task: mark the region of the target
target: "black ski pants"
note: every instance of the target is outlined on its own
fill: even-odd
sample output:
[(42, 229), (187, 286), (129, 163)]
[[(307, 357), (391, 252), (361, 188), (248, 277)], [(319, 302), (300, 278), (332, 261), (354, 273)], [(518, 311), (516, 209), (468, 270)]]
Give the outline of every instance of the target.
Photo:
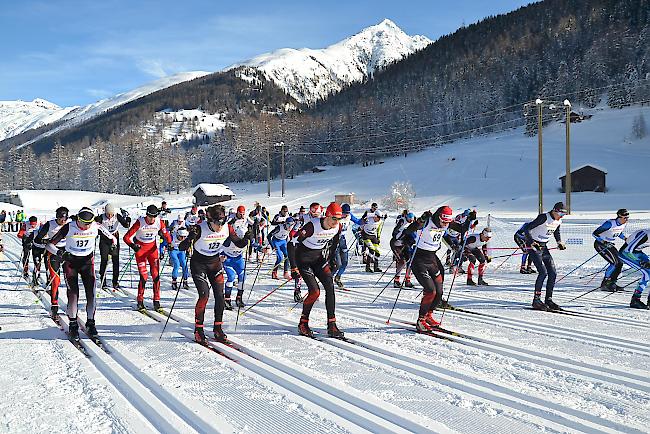
[(542, 243), (539, 249), (534, 248), (529, 250), (529, 254), (535, 266), (538, 271), (538, 275), (535, 284), (535, 297), (541, 297), (541, 290), (546, 278), (546, 291), (545, 298), (548, 299), (552, 297), (557, 274), (553, 259), (545, 243)]
[(321, 250), (310, 249), (299, 243), (296, 249), (295, 255), (296, 259), (296, 264), (299, 270), (300, 274), (308, 288), (308, 295), (303, 302), (302, 318), (308, 319), (314, 303), (319, 299), (320, 291), (318, 281), (321, 282), (325, 291), (325, 303), (328, 321), (335, 320), (335, 296), (333, 279), (331, 271), (326, 260), (323, 256)]
[(424, 317), (428, 312), (431, 312), (441, 303), (443, 295), (444, 269), (443, 265), (435, 252), (420, 249), (416, 249), (411, 265), (411, 269), (418, 282), (423, 288), (423, 294), (420, 306), (419, 313), (420, 318)]
[(224, 272), (219, 255), (211, 256), (207, 256), (195, 251), (190, 260), (190, 268), (192, 277), (198, 292), (199, 297), (196, 303), (195, 310), (195, 328), (203, 328), (204, 322), (205, 311), (209, 297), (211, 287), (215, 298), (214, 315), (214, 325), (223, 325), (224, 297)]
[(67, 287), (67, 295), (68, 301), (66, 313), (69, 318), (77, 318), (79, 294), (80, 292), (78, 278), (81, 277), (84, 286), (86, 298), (86, 309), (87, 319), (94, 319), (96, 307), (95, 278), (94, 262), (93, 254), (85, 256), (72, 256), (62, 264)]
[(109, 259), (110, 258), (112, 262), (112, 280), (113, 286), (117, 285), (119, 280), (119, 274), (120, 270), (119, 263), (119, 246), (120, 248), (119, 239), (120, 239), (119, 234), (114, 234), (117, 240), (117, 247), (118, 255), (110, 255), (111, 245), (112, 247), (112, 241), (105, 237), (101, 237), (99, 242), (100, 260), (100, 268), (99, 273), (100, 277), (103, 281), (102, 284), (106, 286), (107, 279), (106, 272)]
[(620, 274), (623, 266), (623, 262), (619, 258), (619, 252), (613, 244), (607, 244), (598, 240), (594, 240), (594, 247), (598, 254), (606, 260), (610, 265), (606, 270), (605, 277), (610, 279), (615, 282)]

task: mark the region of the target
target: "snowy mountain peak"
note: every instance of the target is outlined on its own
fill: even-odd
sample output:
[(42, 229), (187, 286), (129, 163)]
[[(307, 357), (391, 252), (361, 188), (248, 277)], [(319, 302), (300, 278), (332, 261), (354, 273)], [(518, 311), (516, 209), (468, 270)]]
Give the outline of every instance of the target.
[(364, 29), (358, 33), (328, 47), (323, 49), (294, 49), (286, 48), (263, 54), (232, 66), (228, 69), (244, 66), (260, 69), (266, 78), (274, 82), (297, 100), (303, 103), (311, 104), (341, 90), (346, 85), (363, 80), (378, 70), (427, 46), (432, 41), (423, 36), (408, 36), (392, 20), (386, 19), (379, 23)]
[(31, 102), (35, 105), (44, 109), (49, 110), (57, 110), (62, 108), (56, 104), (41, 98), (36, 98)]

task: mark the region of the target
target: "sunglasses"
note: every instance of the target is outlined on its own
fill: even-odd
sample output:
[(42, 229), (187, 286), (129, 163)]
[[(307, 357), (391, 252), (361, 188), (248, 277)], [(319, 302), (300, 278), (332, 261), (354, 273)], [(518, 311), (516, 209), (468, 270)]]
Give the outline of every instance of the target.
[(335, 221), (338, 221), (342, 219), (343, 218), (339, 217), (331, 216), (331, 219)]

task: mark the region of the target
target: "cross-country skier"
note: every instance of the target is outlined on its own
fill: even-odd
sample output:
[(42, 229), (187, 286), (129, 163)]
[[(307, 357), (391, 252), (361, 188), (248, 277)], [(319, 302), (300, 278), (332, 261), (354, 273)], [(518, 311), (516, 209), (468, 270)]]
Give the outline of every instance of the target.
[(618, 209), (615, 219), (611, 219), (606, 221), (597, 228), (592, 234), (595, 238), (594, 245), (595, 250), (610, 264), (605, 271), (605, 275), (601, 284), (601, 289), (614, 292), (623, 289), (615, 283), (621, 271), (623, 264), (619, 257), (619, 253), (614, 244), (617, 238), (624, 240), (626, 239), (624, 232), (629, 218), (629, 212), (625, 209)]
[[(27, 222), (23, 222), (17, 235), (17, 236), (22, 242), (23, 251), (21, 259), (23, 267), (23, 278), (27, 280), (29, 277), (29, 257), (32, 250), (34, 238), (40, 227), (36, 216), (31, 216)], [(36, 267), (36, 258), (34, 258), (34, 263)]]
[(275, 215), (270, 224), (276, 226), (269, 234), (268, 238), (270, 246), (276, 250), (276, 260), (272, 272), (272, 279), (278, 279), (278, 270), (281, 265), (283, 265), (285, 280), (290, 278), (287, 245), (289, 235), (294, 222), (292, 217), (288, 216), (288, 207), (283, 205), (279, 213)]
[(245, 306), (243, 300), (243, 287), (246, 272), (245, 267), (246, 264), (243, 255), (243, 253), (252, 236), (245, 214), (245, 210), (241, 205), (238, 209), (242, 208), (241, 213), (236, 213), (234, 218), (228, 222), (229, 226), (234, 231), (234, 235), (229, 234), (228, 238), (224, 242), (221, 249), (221, 254), (225, 256), (225, 261), (223, 261), (223, 266), (226, 273), (225, 292), (225, 297), (224, 301), (226, 310), (232, 310), (231, 296), (235, 280), (239, 282), (235, 302), (237, 307), (241, 308)]
[[(523, 236), (526, 243), (526, 247), (539, 274), (536, 279), (534, 297), (532, 305), (532, 309), (545, 311), (550, 310), (560, 310), (560, 308), (552, 299), (555, 282), (557, 275), (553, 259), (547, 247), (547, 243), (552, 235), (555, 239), (559, 250), (565, 250), (566, 246), (561, 240), (560, 230), (561, 220), (567, 213), (563, 203), (559, 202), (554, 205), (552, 210), (546, 213), (540, 214), (534, 220), (523, 225), (519, 232)], [(541, 289), (547, 277), (546, 287), (545, 302), (541, 301)]]
[(224, 272), (220, 255), (222, 245), (230, 235), (234, 234), (234, 229), (227, 224), (225, 209), (222, 205), (214, 205), (207, 208), (206, 219), (197, 225), (191, 227), (189, 235), (179, 246), (179, 250), (187, 250), (193, 242), (194, 252), (190, 261), (191, 274), (199, 295), (195, 308), (195, 324), (194, 337), (197, 342), (203, 344), (207, 343), (204, 331), (204, 318), (211, 287), (215, 299), (213, 333), (216, 340), (222, 342), (227, 342), (227, 337), (222, 328), (223, 322), (224, 300)]
[(476, 210), (472, 210), (466, 209), (462, 214), (458, 214), (450, 224), (443, 238), (446, 244), (450, 247), (452, 252), (451, 256), (448, 255), (448, 262), (450, 266), (450, 271), (462, 274), (465, 273), (460, 263), (462, 246), (469, 231), (477, 227), (478, 223), (477, 214)]
[[(55, 212), (55, 218), (45, 223), (40, 229), (34, 239), (34, 246), (45, 249), (46, 245), (54, 236), (68, 221), (68, 216), (69, 210), (65, 207), (58, 207)], [(51, 309), (53, 318), (58, 315), (58, 293), (60, 282), (60, 277), (59, 273), (61, 262), (61, 257), (48, 251), (45, 257), (45, 261), (49, 276), (48, 281), (51, 292)], [(63, 248), (66, 243), (65, 238), (58, 240), (57, 248)], [(35, 273), (35, 286), (37, 277)]]
[(115, 207), (111, 203), (107, 203), (102, 214), (94, 218), (101, 225), (118, 240), (116, 245), (100, 231), (99, 247), (100, 253), (100, 269), (99, 273), (102, 280), (101, 283), (106, 290), (108, 286), (106, 275), (109, 257), (111, 257), (112, 263), (112, 285), (114, 289), (119, 289), (119, 275), (120, 269), (119, 264), (119, 224), (128, 229), (131, 223), (131, 219), (126, 211), (122, 209), (120, 214), (116, 213)]
[(186, 227), (194, 226), (195, 225), (199, 222), (200, 218), (198, 212), (198, 206), (196, 205), (192, 205), (191, 210), (187, 212), (186, 212), (184, 220), (185, 220)]
[(171, 249), (169, 250), (169, 254), (172, 265), (172, 289), (177, 292), (178, 288), (178, 279), (181, 269), (182, 271), (182, 276), (181, 283), (184, 289), (189, 289), (188, 281), (189, 273), (189, 269), (186, 255), (186, 251), (179, 249), (179, 246), (182, 241), (188, 237), (189, 233), (187, 229), (183, 226), (179, 226), (174, 229), (171, 236), (172, 238)]
[(138, 286), (137, 305), (137, 310), (142, 310), (146, 309), (144, 303), (144, 295), (146, 282), (148, 278), (147, 267), (148, 262), (153, 283), (153, 305), (155, 310), (160, 310), (160, 264), (157, 245), (157, 238), (160, 233), (171, 245), (172, 240), (166, 227), (158, 215), (160, 210), (154, 205), (149, 205), (146, 210), (146, 216), (139, 217), (123, 237), (124, 242), (135, 252), (135, 258), (140, 277)]
[[(401, 272), (410, 258), (409, 255), (409, 249), (405, 247), (402, 238), (402, 233), (415, 219), (415, 214), (408, 212), (404, 215), (400, 215), (397, 219), (395, 228), (393, 230), (390, 242), (390, 246), (393, 253), (393, 257), (396, 265), (396, 272), (393, 281), (393, 287), (399, 288), (403, 285), (400, 281)], [(405, 278), (403, 283), (404, 287), (413, 288), (410, 276), (411, 274), (411, 269), (406, 269)]]
[(334, 277), (334, 281), (340, 289), (344, 287), (341, 277), (346, 270), (349, 261), (348, 246), (348, 238), (353, 238), (349, 233), (353, 222), (360, 225), (361, 221), (351, 213), (351, 209), (349, 204), (343, 204), (341, 208), (343, 217), (340, 221), (341, 229), (341, 233), (338, 245), (335, 252), (335, 258), (337, 271)]
[[(94, 213), (89, 207), (83, 207), (72, 221), (63, 225), (59, 231), (50, 239), (46, 247), (49, 253), (59, 258), (63, 263), (64, 276), (66, 280), (68, 301), (66, 313), (69, 319), (69, 333), (71, 338), (78, 338), (78, 329), (77, 314), (79, 294), (79, 285), (78, 278), (81, 277), (84, 286), (86, 298), (86, 331), (89, 336), (94, 337), (98, 334), (95, 324), (95, 312), (96, 304), (94, 259), (95, 241), (99, 232), (116, 246), (118, 240), (102, 225), (96, 222)], [(65, 242), (63, 246), (59, 246), (61, 242)]]
[[(361, 238), (367, 249), (367, 253), (363, 260), (366, 264), (365, 272), (381, 272), (378, 263), (381, 256), (380, 247), (380, 242), (381, 230), (383, 226), (382, 217), (380, 211), (376, 209), (372, 214), (368, 213), (366, 215), (361, 226)], [(370, 267), (374, 265), (374, 269)]]
[(642, 276), (640, 281), (632, 296), (630, 303), (630, 308), (643, 309), (647, 309), (650, 304), (650, 293), (648, 299), (648, 305), (644, 304), (641, 300), (642, 293), (646, 289), (647, 285), (650, 280), (650, 259), (642, 250), (650, 245), (650, 230), (638, 230), (628, 237), (626, 243), (621, 247), (619, 257), (623, 263), (641, 272)]
[(423, 288), (423, 292), (416, 327), (418, 331), (426, 332), (432, 330), (441, 324), (433, 318), (433, 311), (442, 302), (444, 275), (444, 268), (436, 252), (441, 248), (442, 238), (449, 224), (453, 219), (453, 210), (448, 206), (441, 206), (433, 213), (427, 211), (403, 231), (402, 241), (409, 248), (413, 249), (411, 267), (413, 273), (417, 280)]
[(306, 336), (313, 337), (313, 333), (309, 326), (309, 317), (314, 303), (318, 300), (320, 293), (318, 281), (322, 284), (325, 291), (325, 303), (327, 314), (327, 330), (330, 337), (340, 338), (344, 336), (343, 332), (337, 327), (335, 315), (335, 295), (332, 274), (336, 267), (334, 255), (335, 250), (338, 245), (341, 229), (339, 222), (343, 217), (341, 206), (333, 202), (327, 206), (325, 217), (307, 222), (289, 245), (289, 255), (293, 270), (297, 269), (298, 272), (307, 285), (309, 293), (303, 302), (303, 309), (298, 328), (300, 334)]
[(477, 261), (479, 262), (478, 271), (478, 285), (489, 285), (484, 279), (484, 275), (486, 264), (492, 261), (487, 252), (487, 244), (493, 235), (490, 228), (486, 227), (478, 234), (472, 234), (467, 236), (465, 243), (465, 250), (464, 255), (470, 262), (467, 269), (467, 285), (474, 286), (477, 284), (472, 280), (472, 275)]
[(525, 239), (525, 235), (523, 230), (524, 224), (515, 232), (514, 237), (514, 241), (521, 250), (522, 252), (521, 259), (520, 274), (534, 274), (538, 272), (532, 267), (532, 257), (529, 253), (529, 249)]

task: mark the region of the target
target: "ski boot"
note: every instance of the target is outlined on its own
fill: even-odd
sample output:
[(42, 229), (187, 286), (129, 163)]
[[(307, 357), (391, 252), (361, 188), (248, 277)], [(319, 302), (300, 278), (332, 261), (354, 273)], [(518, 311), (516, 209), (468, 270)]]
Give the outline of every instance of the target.
[(366, 263), (366, 266), (365, 271), (371, 273), (374, 271), (372, 269), (370, 263)]
[(287, 280), (291, 279), (291, 275), (289, 271), (284, 271), (284, 273), (283, 277), (286, 281)]
[(113, 286), (113, 290), (116, 291), (121, 290), (121, 285), (120, 287), (119, 283), (114, 283)]
[(612, 292), (616, 292), (624, 290), (624, 288), (618, 285), (617, 285), (615, 281), (610, 279), (610, 280), (607, 286), (607, 289)]
[(110, 292), (111, 291), (109, 285), (106, 283), (105, 282), (102, 286), (102, 290), (106, 292)]
[(428, 324), (425, 318), (426, 317), (419, 317), (416, 323), (416, 330), (419, 332), (423, 332), (427, 333), (433, 331), (433, 327)]
[(242, 308), (245, 307), (245, 304), (244, 304), (242, 295), (238, 294), (236, 297), (235, 303), (238, 308)]
[(95, 321), (94, 319), (88, 319), (85, 325), (86, 329), (86, 333), (92, 338), (94, 338), (98, 336), (98, 332), (96, 328)]
[(182, 281), (182, 286), (184, 290), (188, 290), (190, 289), (189, 286), (188, 281), (185, 277)]
[(489, 286), (489, 285), (483, 278), (483, 276), (479, 276), (478, 281), (478, 285), (485, 286)]
[(327, 330), (328, 336), (332, 338), (344, 338), (344, 333), (337, 327), (335, 318), (330, 318), (332, 319), (328, 319), (328, 323)]
[(55, 321), (59, 321), (58, 306), (59, 305), (52, 305), (51, 308), (51, 318)]
[(548, 312), (549, 311), (560, 311), (561, 309), (562, 308), (558, 305), (549, 297), (548, 299), (547, 297), (545, 303), (547, 307)]
[(547, 305), (543, 302), (542, 302), (540, 297), (539, 296), (535, 296), (532, 303), (532, 309), (535, 310), (543, 311), (547, 311), (548, 309)]
[(452, 310), (455, 309), (454, 306), (448, 303), (447, 300), (442, 300), (439, 306), (438, 305), (438, 309), (442, 308), (443, 309), (448, 309)]
[(409, 288), (414, 288), (414, 286), (410, 279), (407, 278), (404, 282), (404, 287)]
[(276, 279), (277, 280), (279, 279), (278, 274), (278, 272), (275, 268), (272, 272), (272, 279)]
[(294, 292), (294, 300), (297, 304), (298, 303), (304, 300), (303, 299), (300, 289), (295, 289)]
[(231, 298), (225, 298), (224, 303), (224, 308), (227, 310), (231, 311), (233, 310), (232, 301), (231, 303)]
[(26, 280), (30, 279), (29, 278), (29, 273), (28, 271), (24, 271), (23, 275), (23, 279)]
[(614, 292), (616, 291), (615, 287), (613, 290), (611, 287), (611, 286), (613, 282), (608, 278), (604, 278), (602, 281), (600, 286), (600, 290), (610, 292)]
[(222, 329), (222, 323), (215, 323), (213, 328), (214, 338), (217, 342), (224, 343), (228, 343), (227, 335), (226, 335)]
[(153, 306), (154, 310), (158, 312), (158, 313), (162, 313), (162, 309), (159, 300), (154, 300), (153, 302)]
[(304, 318), (301, 317), (298, 327), (299, 334), (303, 336), (306, 336), (312, 338), (314, 337), (313, 331), (310, 328), (308, 323), (308, 319)]
[(401, 282), (400, 282), (399, 278), (397, 278), (393, 280), (393, 287), (396, 288), (401, 288), (402, 286)]
[(172, 282), (172, 290), (174, 291), (178, 291), (179, 289), (178, 283), (176, 279), (173, 279)]
[(648, 306), (641, 301), (640, 297), (636, 297), (632, 296), (630, 304), (630, 308), (641, 309), (648, 309)]
[(344, 285), (342, 284), (340, 275), (336, 275), (334, 278), (334, 281), (339, 288), (344, 288)]
[(206, 345), (208, 341), (207, 340), (205, 336), (203, 326), (195, 326), (194, 334), (194, 338), (196, 342), (202, 345)]
[(440, 322), (439, 322), (433, 318), (432, 312), (430, 311), (425, 315), (424, 320), (431, 328), (435, 328), (440, 327)]
[(146, 308), (143, 301), (138, 301), (137, 304), (137, 310), (140, 311), (145, 311), (146, 309)]
[(520, 268), (520, 274), (530, 274), (530, 273), (529, 269), (522, 265)]
[(78, 323), (76, 318), (70, 318), (68, 332), (70, 339), (75, 340), (79, 340), (79, 328)]
[(476, 286), (476, 284), (472, 279), (472, 278), (468, 276), (466, 283), (469, 286)]
[(527, 270), (527, 274), (537, 274), (537, 270), (534, 268), (530, 266), (529, 266), (525, 269)]
[(373, 272), (381, 273), (383, 271), (379, 268), (378, 261), (379, 260), (375, 260), (374, 265)]

